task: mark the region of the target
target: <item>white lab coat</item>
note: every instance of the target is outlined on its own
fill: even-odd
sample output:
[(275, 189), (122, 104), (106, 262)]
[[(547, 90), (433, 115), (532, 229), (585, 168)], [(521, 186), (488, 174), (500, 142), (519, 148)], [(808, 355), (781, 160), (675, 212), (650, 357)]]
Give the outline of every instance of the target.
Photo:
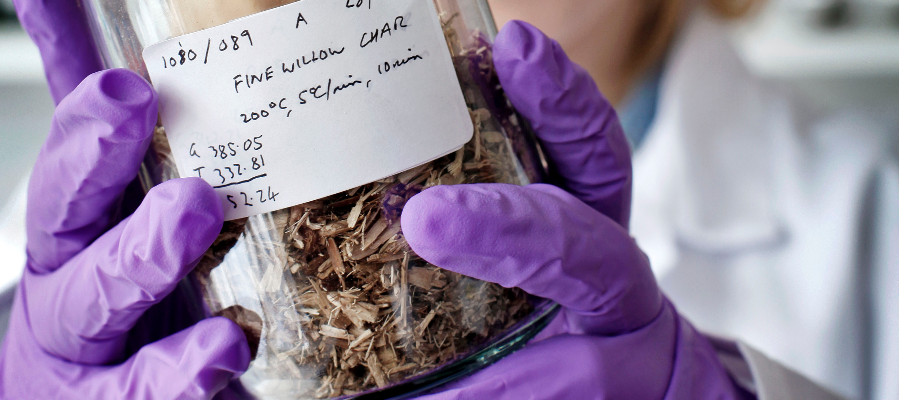
[(891, 160), (887, 129), (859, 113), (822, 113), (806, 108), (783, 86), (752, 76), (735, 52), (724, 25), (701, 11), (690, 20), (674, 47), (663, 72), (656, 117), (641, 148), (634, 156), (634, 194), (631, 231), (648, 255), (662, 287), (680, 311), (701, 330), (740, 340), (758, 386), (765, 387), (769, 398), (819, 398), (787, 395), (799, 375), (785, 372), (778, 362), (849, 398), (899, 399), (899, 175)]

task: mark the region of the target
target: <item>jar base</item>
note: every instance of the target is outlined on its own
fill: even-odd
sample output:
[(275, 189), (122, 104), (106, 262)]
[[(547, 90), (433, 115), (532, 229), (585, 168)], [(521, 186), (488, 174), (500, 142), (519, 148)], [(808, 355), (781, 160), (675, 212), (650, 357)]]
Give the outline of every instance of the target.
[(481, 370), (493, 364), (523, 347), (546, 327), (558, 313), (561, 308), (559, 304), (548, 300), (544, 301), (535, 305), (535, 309), (528, 318), (511, 327), (509, 331), (501, 337), (483, 348), (469, 355), (454, 361), (435, 371), (385, 388), (377, 389), (351, 396), (343, 396), (338, 399), (361, 399), (365, 400), (384, 399), (398, 400), (411, 398), (420, 395), (439, 386), (472, 374)]

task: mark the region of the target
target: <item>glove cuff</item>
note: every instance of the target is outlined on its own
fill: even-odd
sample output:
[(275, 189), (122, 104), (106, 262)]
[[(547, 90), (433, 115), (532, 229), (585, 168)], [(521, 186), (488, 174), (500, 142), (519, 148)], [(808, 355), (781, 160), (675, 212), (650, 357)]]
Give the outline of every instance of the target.
[(673, 304), (665, 297), (663, 312), (673, 313), (676, 326), (675, 332), (676, 336), (673, 368), (671, 378), (664, 400), (685, 399), (731, 399), (738, 400), (755, 399), (752, 395), (745, 391), (738, 388), (726, 371), (710, 341), (693, 327), (688, 320), (678, 314)]

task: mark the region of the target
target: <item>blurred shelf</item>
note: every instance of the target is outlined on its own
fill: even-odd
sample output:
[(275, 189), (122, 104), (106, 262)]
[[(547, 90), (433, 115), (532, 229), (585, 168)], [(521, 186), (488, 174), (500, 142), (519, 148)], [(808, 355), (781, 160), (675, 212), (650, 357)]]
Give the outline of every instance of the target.
[(44, 84), (44, 75), (41, 58), (37, 48), (23, 30), (14, 22), (0, 23), (0, 84)]
[(0, 293), (10, 289), (16, 284), (21, 277), (26, 260), (25, 245), (25, 208), (27, 193), (27, 179), (23, 179), (15, 188), (9, 200), (0, 209), (0, 254), (2, 258), (0, 262)]
[(735, 29), (734, 36), (738, 51), (752, 70), (759, 75), (780, 78), (811, 77), (827, 78), (834, 77), (870, 77), (899, 76), (899, 27), (879, 24), (858, 24), (831, 28), (817, 27), (797, 13), (771, 5), (756, 18)]

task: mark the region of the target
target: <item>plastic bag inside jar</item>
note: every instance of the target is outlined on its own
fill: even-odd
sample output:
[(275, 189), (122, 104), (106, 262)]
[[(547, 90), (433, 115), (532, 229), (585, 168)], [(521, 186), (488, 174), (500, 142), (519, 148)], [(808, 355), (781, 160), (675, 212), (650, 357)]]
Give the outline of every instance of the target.
[[(492, 49), (483, 32), (459, 29), (457, 14), (441, 13), (445, 34), (475, 129), (473, 140), (456, 152), (428, 164), (373, 183), (309, 203), (245, 219), (228, 222), (193, 274), (211, 314), (230, 318), (239, 324), (247, 335), (255, 359), (248, 373), (263, 385), (290, 382), (307, 395), (322, 398), (350, 395), (374, 388), (384, 387), (427, 372), (474, 350), (527, 317), (534, 308), (525, 293), (443, 270), (414, 255), (403, 236), (399, 218), (406, 201), (417, 193), (434, 185), (499, 182), (525, 185), (538, 177), (533, 150), (529, 147), (515, 113), (502, 91), (492, 67)], [(191, 21), (186, 29), (201, 29), (286, 3), (256, 3), (243, 1), (206, 6), (202, 4), (178, 5), (180, 20)], [(201, 9), (205, 18), (189, 18)]]

